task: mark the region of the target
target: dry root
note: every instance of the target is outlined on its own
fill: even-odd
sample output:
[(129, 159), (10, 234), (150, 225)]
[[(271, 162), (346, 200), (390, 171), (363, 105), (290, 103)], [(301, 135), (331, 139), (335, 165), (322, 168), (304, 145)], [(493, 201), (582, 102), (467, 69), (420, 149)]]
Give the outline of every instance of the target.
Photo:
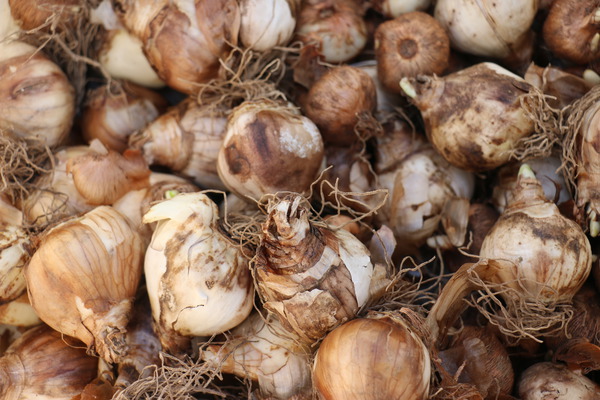
[(391, 312), (397, 310), (410, 310), (424, 317), (428, 308), (435, 302), (437, 290), (433, 289), (440, 283), (439, 277), (428, 279), (423, 279), (424, 274), (420, 271), (434, 260), (432, 259), (417, 265), (411, 257), (405, 257), (398, 267), (391, 266), (390, 282), (387, 286), (381, 298), (374, 304), (369, 305), (366, 311), (371, 312)]
[(151, 366), (146, 368), (153, 368), (153, 373), (149, 376), (136, 381), (122, 391), (117, 393), (112, 399), (117, 400), (192, 400), (197, 399), (194, 395), (203, 394), (202, 398), (226, 399), (232, 397), (213, 383), (215, 378), (220, 378), (220, 372), (201, 361), (194, 361), (189, 358), (180, 359), (161, 352), (161, 366)]
[(564, 137), (564, 141), (562, 149), (562, 158), (563, 164), (561, 167), (564, 171), (565, 178), (573, 193), (575, 193), (575, 189), (577, 185), (577, 177), (582, 167), (580, 158), (579, 149), (582, 140), (581, 135), (582, 135), (581, 128), (584, 121), (584, 115), (588, 109), (600, 100), (600, 86), (596, 85), (585, 95), (563, 110), (562, 115), (563, 120), (562, 127), (562, 134)]
[(207, 83), (199, 83), (195, 85), (199, 87), (197, 98), (199, 104), (220, 109), (230, 109), (244, 101), (261, 99), (280, 100), (286, 100), (286, 96), (277, 87), (278, 83), (282, 80), (285, 74), (285, 60), (288, 54), (292, 49), (279, 48), (268, 52), (256, 52), (250, 49), (242, 49), (235, 46), (226, 59), (220, 59), (221, 63), (218, 78), (212, 80)]
[(497, 326), (509, 344), (516, 344), (523, 339), (531, 339), (538, 342), (543, 341), (539, 338), (565, 334), (567, 325), (573, 315), (573, 307), (569, 304), (538, 301), (525, 298), (524, 290), (518, 290), (506, 284), (499, 284), (484, 282), (472, 269), (469, 273), (470, 279), (474, 284), (483, 289), (473, 294), (470, 300), (465, 300), (468, 304), (476, 309), (493, 325)]
[(47, 167), (48, 163), (51, 159), (51, 154), (50, 150), (42, 141), (18, 139), (14, 139), (0, 132), (0, 192), (8, 196), (11, 202), (14, 203), (21, 201), (34, 189), (34, 180), (40, 175), (49, 173), (52, 169)]
[(534, 122), (535, 131), (533, 134), (521, 139), (511, 154), (511, 158), (521, 161), (531, 158), (548, 157), (560, 143), (562, 139), (561, 118), (561, 111), (550, 106), (548, 102), (548, 96), (543, 94), (540, 90), (536, 89), (531, 91), (520, 99), (521, 105), (528, 118)]
[(100, 25), (90, 23), (89, 18), (90, 11), (94, 1), (86, 0), (81, 0), (78, 8), (70, 7), (66, 12), (63, 6), (55, 6), (53, 13), (43, 24), (34, 29), (22, 32), (18, 38), (40, 49), (58, 65), (64, 71), (75, 90), (76, 96), (76, 104), (80, 106), (85, 96), (85, 89), (87, 82), (87, 74), (89, 66), (95, 68), (100, 72), (110, 81), (110, 77), (98, 61), (94, 59), (94, 43), (101, 29)]

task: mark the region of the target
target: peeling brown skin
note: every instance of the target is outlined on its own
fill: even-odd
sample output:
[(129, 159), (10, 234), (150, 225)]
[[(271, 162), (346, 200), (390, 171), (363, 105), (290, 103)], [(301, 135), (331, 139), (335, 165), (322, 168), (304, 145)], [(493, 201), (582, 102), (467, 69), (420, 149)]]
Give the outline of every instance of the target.
[[(307, 221), (307, 209), (301, 209), (297, 214), (289, 215), (289, 220), (277, 222), (281, 215), (276, 211), (271, 215), (263, 227), (265, 235), (254, 260), (259, 292), (265, 300), (265, 308), (277, 313), (281, 322), (286, 328), (297, 332), (308, 344), (317, 341), (337, 325), (354, 317), (358, 309), (354, 285), (349, 271), (339, 258), (331, 260), (335, 264), (328, 266), (323, 274), (317, 277), (308, 276), (303, 278), (299, 275), (328, 260), (321, 259), (325, 248), (329, 247), (339, 254), (337, 237), (332, 231), (310, 224), (306, 225), (305, 237), (302, 238), (303, 232), (289, 231), (287, 226), (293, 226), (296, 217)], [(300, 296), (318, 288), (323, 292), (306, 297)], [(273, 303), (281, 303), (286, 314), (282, 314)], [(289, 291), (294, 295), (282, 292), (282, 287)]]
[(403, 14), (396, 18), (385, 22), (379, 25), (375, 32), (375, 54), (377, 62), (378, 77), (382, 84), (389, 90), (396, 93), (403, 93), (398, 82), (404, 77), (413, 77), (421, 74), (425, 75), (442, 74), (448, 66), (450, 53), (450, 41), (444, 29), (438, 21), (427, 13), (417, 11)]
[[(171, 2), (166, 1), (156, 2), (151, 6), (147, 4), (138, 5), (132, 0), (116, 1), (115, 10), (127, 28), (134, 32), (144, 43), (143, 50), (159, 77), (171, 87), (184, 93), (193, 94), (199, 90), (199, 86), (193, 84), (206, 82), (216, 77), (219, 67), (219, 58), (226, 58), (231, 44), (236, 46), (241, 18), (237, 2), (232, 0), (222, 0), (194, 1), (195, 13), (192, 17), (197, 20), (199, 31), (194, 28), (187, 15)], [(139, 18), (148, 19), (145, 25)]]
[(97, 376), (98, 358), (86, 354), (85, 346), (80, 342), (63, 335), (43, 324), (27, 331), (8, 348), (6, 354), (0, 360), (0, 397), (7, 398), (31, 398), (39, 396), (46, 398), (63, 398), (80, 395), (85, 386)]
[(600, 32), (600, 24), (593, 24), (591, 21), (592, 14), (600, 7), (600, 0), (555, 0), (552, 4), (543, 26), (542, 33), (543, 38), (546, 44), (555, 55), (566, 60), (582, 65), (590, 62), (600, 57), (600, 45), (596, 50), (592, 51), (590, 43), (594, 35)]

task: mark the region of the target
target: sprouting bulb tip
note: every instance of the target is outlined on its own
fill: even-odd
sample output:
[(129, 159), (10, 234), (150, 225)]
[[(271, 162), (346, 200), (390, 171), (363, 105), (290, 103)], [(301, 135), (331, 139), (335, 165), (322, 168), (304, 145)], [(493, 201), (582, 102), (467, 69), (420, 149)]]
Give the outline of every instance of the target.
[(521, 179), (527, 178), (536, 179), (535, 173), (533, 171), (529, 165), (524, 163), (521, 166), (518, 173), (518, 177), (523, 178)]

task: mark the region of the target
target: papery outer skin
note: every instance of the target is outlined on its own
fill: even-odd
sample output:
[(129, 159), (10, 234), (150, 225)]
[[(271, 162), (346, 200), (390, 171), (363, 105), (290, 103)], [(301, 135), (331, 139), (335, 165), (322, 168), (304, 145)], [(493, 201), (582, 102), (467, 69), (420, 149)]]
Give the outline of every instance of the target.
[(33, 307), (41, 319), (56, 330), (70, 336), (78, 338), (108, 362), (118, 362), (120, 352), (127, 351), (119, 347), (125, 328), (142, 271), (143, 246), (140, 236), (127, 219), (110, 206), (99, 206), (80, 217), (70, 219), (49, 230), (44, 236), (40, 246), (25, 269), (29, 296)]
[(296, 21), (293, 12), (293, 5), (286, 0), (240, 0), (241, 23), (240, 30), (240, 40), (245, 47), (260, 51), (266, 51), (270, 50), (276, 46), (284, 46), (289, 42), (294, 32)]
[(99, 139), (107, 148), (122, 153), (129, 148), (128, 139), (133, 132), (144, 128), (164, 112), (167, 107), (167, 100), (156, 92), (130, 82), (124, 81), (115, 94), (110, 85), (103, 85), (88, 92), (81, 118), (81, 125), (82, 135), (88, 144), (95, 139)]
[(381, 187), (389, 190), (390, 196), (380, 213), (375, 217), (380, 221), (387, 224), (393, 230), (398, 242), (398, 248), (407, 250), (419, 247), (439, 228), (440, 214), (448, 198), (459, 197), (470, 199), (474, 191), (474, 178), (473, 174), (452, 166), (428, 145), (407, 156), (394, 170), (379, 175)]
[(69, 146), (55, 153), (54, 168), (51, 174), (45, 175), (36, 182), (38, 190), (33, 191), (23, 202), (22, 208), (26, 221), (30, 223), (43, 224), (48, 221), (47, 215), (55, 213), (59, 208), (62, 215), (74, 215), (91, 211), (94, 207), (86, 202), (86, 201), (75, 188), (72, 177), (66, 171), (66, 167), (68, 160), (84, 154), (88, 151), (88, 146)]
[(582, 211), (589, 202), (591, 210), (600, 215), (600, 191), (598, 187), (598, 181), (600, 177), (600, 102), (596, 101), (583, 115), (581, 128), (577, 133), (581, 138), (577, 145), (578, 160), (576, 184), (577, 188), (576, 199), (577, 205)]
[(96, 357), (87, 355), (82, 344), (72, 339), (63, 337), (59, 332), (55, 332), (45, 325), (41, 325), (27, 331), (8, 348), (4, 356), (0, 358), (0, 397), (4, 400), (71, 400), (82, 392), (86, 384), (96, 377), (98, 361)]
[(367, 27), (362, 17), (357, 10), (358, 6), (354, 0), (337, 0), (332, 2), (328, 1), (316, 1), (314, 5), (305, 2), (300, 13), (296, 28), (296, 35), (305, 43), (316, 43), (320, 54), (324, 57), (324, 61), (332, 63), (342, 63), (348, 61), (358, 55), (363, 49), (367, 42)]
[(297, 114), (295, 109), (284, 106), (279, 106), (267, 101), (247, 101), (236, 107), (229, 117), (224, 141), (218, 155), (217, 166), (219, 176), (227, 188), (242, 198), (251, 198), (258, 199), (265, 194), (282, 191), (305, 192), (316, 179), (324, 163), (324, 146), (322, 137), (317, 127), (309, 118)]
[[(503, 270), (498, 277), (499, 281), (515, 289), (527, 299), (535, 299), (547, 302), (569, 302), (586, 280), (591, 270), (591, 247), (588, 239), (577, 223), (561, 215), (556, 204), (546, 201), (540, 183), (535, 178), (518, 184), (512, 200), (484, 239), (480, 252), (482, 258), (505, 260), (511, 261), (515, 267)], [(518, 192), (525, 193), (525, 189), (536, 195), (524, 197)]]
[(127, 80), (146, 87), (153, 88), (160, 88), (166, 85), (158, 76), (150, 64), (143, 52), (142, 47), (142, 42), (124, 29), (117, 29), (108, 33), (108, 36), (99, 56), (99, 60), (101, 64), (113, 78)]
[(26, 284), (22, 269), (24, 265), (28, 262), (30, 256), (27, 247), (30, 243), (29, 235), (19, 226), (11, 225), (6, 225), (0, 222), (0, 304), (15, 299), (25, 292), (26, 288)]
[(232, 330), (229, 341), (224, 346), (210, 345), (202, 352), (201, 358), (211, 364), (218, 365), (221, 371), (248, 378), (258, 382), (261, 394), (271, 399), (279, 399), (286, 400), (301, 393), (308, 394), (311, 390), (310, 355), (311, 351), (298, 343), (293, 335), (286, 331), (276, 319), (270, 318), (266, 323), (264, 317), (257, 313), (251, 315), (241, 324)]
[(141, 147), (148, 162), (152, 164), (166, 166), (188, 177), (201, 186), (208, 189), (226, 190), (217, 173), (217, 155), (225, 137), (227, 119), (222, 112), (204, 107), (191, 99), (187, 99), (167, 111), (147, 126), (144, 130), (142, 139), (133, 146)]
[(57, 65), (31, 45), (16, 41), (5, 41), (0, 43), (0, 129), (5, 130), (16, 137), (42, 139), (49, 147), (55, 147), (61, 144), (69, 134), (73, 121), (75, 110), (75, 92), (66, 75)]
[(117, 0), (118, 7), (114, 7), (124, 25), (142, 41), (145, 55), (162, 80), (174, 89), (191, 95), (199, 90), (197, 83), (205, 83), (217, 76), (220, 58), (225, 59), (232, 45), (237, 45), (240, 22), (239, 4), (233, 0), (189, 0), (163, 1), (145, 0)]
[(144, 215), (144, 222), (158, 222), (146, 254), (145, 273), (148, 293), (155, 322), (168, 332), (183, 336), (208, 336), (233, 328), (244, 320), (252, 310), (254, 289), (247, 262), (240, 249), (220, 233), (218, 225), (218, 207), (203, 193), (184, 193), (155, 205)]
[(538, 0), (505, 0), (501, 1), (489, 0), (438, 0), (435, 5), (434, 16), (447, 30), (453, 47), (461, 51), (475, 55), (500, 58), (509, 55), (515, 45), (530, 28), (538, 9)]
[(566, 366), (562, 364), (546, 362), (539, 362), (526, 369), (521, 376), (518, 386), (518, 395), (523, 400), (569, 400), (573, 399), (584, 400), (592, 400), (597, 399), (600, 393), (600, 387), (596, 383), (580, 373), (571, 370)]
[(431, 369), (428, 349), (414, 332), (406, 326), (393, 324), (388, 321), (368, 318), (358, 318), (344, 324), (329, 333), (321, 343), (313, 365), (313, 381), (320, 399), (329, 400), (368, 400), (372, 399), (423, 400), (428, 398)]
[(507, 163), (519, 140), (534, 132), (534, 123), (527, 116), (520, 104), (520, 98), (535, 88), (518, 76), (496, 64), (484, 62), (440, 78), (431, 76), (424, 84), (413, 80), (418, 95), (412, 99), (421, 112), (424, 122), (427, 136), (436, 150), (453, 165), (468, 171), (480, 172), (493, 169)]
[(255, 259), (256, 279), (258, 283), (257, 290), (265, 300), (264, 307), (277, 315), (285, 328), (295, 333), (306, 343), (312, 343), (319, 339), (336, 326), (355, 316), (358, 310), (368, 299), (373, 267), (368, 249), (352, 234), (342, 229), (333, 231), (310, 224), (308, 220), (307, 210), (302, 207), (298, 208), (298, 197), (281, 201), (273, 211), (263, 226), (263, 237)]
[(21, 327), (31, 327), (42, 323), (32, 306), (30, 304), (26, 290), (21, 296), (7, 303), (0, 305), (0, 324)]

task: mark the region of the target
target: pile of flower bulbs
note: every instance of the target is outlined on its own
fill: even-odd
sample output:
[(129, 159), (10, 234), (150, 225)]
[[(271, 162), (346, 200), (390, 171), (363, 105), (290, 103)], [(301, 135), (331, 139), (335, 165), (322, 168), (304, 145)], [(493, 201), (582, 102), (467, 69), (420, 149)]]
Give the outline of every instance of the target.
[(200, 399), (599, 399), (600, 391), (600, 270), (597, 256), (600, 215), (600, 0), (45, 0), (0, 0), (0, 398), (13, 400)]

